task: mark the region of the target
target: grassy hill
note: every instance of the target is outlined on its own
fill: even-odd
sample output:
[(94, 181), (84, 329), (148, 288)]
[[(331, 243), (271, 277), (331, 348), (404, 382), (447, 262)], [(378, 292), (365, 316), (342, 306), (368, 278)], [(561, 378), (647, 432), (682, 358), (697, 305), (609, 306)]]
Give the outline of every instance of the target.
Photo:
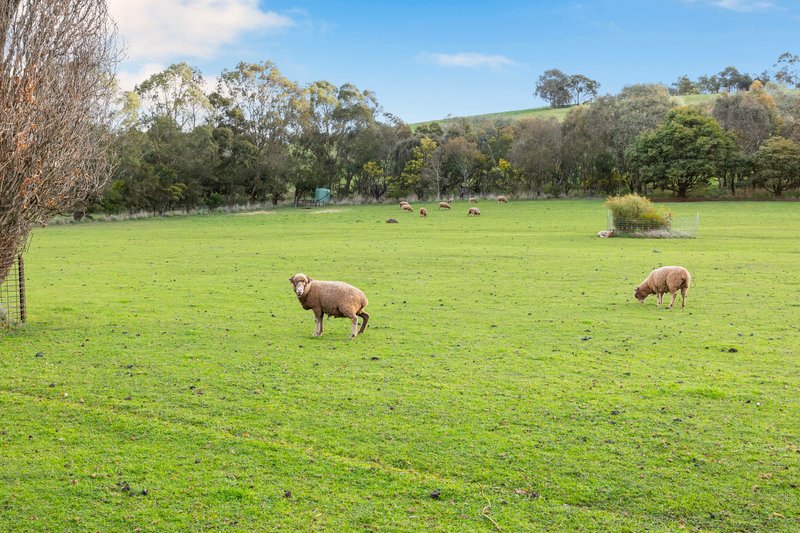
[[(477, 122), (485, 120), (492, 121), (500, 119), (517, 120), (531, 118), (554, 118), (561, 121), (566, 117), (572, 107), (564, 108), (553, 108), (546, 106), (542, 107), (484, 114), (462, 117), (449, 117), (444, 119), (427, 121), (411, 124), (412, 129), (422, 124), (427, 124), (433, 122), (437, 122), (443, 126), (451, 122), (462, 119), (466, 119), (471, 122)], [(711, 104), (719, 95), (717, 94), (700, 94), (696, 95), (675, 96), (671, 99), (678, 105), (703, 106)]]

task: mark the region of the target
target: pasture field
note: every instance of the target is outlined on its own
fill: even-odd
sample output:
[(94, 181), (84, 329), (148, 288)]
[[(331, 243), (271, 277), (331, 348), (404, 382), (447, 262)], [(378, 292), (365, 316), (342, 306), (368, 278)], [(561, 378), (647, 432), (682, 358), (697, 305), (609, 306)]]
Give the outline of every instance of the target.
[[(481, 217), (466, 217), (466, 202), (445, 213), (428, 202), (429, 218), (402, 213), (396, 205), (277, 210), (267, 214), (207, 216), (51, 227), (35, 231), (27, 261), (30, 323), (0, 336), (0, 531), (351, 530), (502, 531), (616, 530), (798, 531), (800, 523), (800, 203), (670, 203), (675, 215), (702, 214), (698, 240), (597, 239), (607, 220), (602, 201), (480, 202)], [(331, 318), (322, 337), (313, 339), (313, 315), (299, 306), (287, 278), (299, 270), (315, 278), (345, 280), (365, 290), (372, 318), (365, 334), (349, 341), (349, 321)], [(633, 300), (633, 289), (655, 266), (684, 264), (694, 275), (686, 309), (667, 310)]]

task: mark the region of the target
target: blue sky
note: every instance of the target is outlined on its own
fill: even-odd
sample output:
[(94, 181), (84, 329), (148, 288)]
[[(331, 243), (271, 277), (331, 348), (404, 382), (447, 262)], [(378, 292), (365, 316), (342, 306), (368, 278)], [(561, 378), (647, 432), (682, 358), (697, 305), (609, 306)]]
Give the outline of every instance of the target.
[(323, 79), (338, 85), (347, 82), (375, 92), (384, 109), (408, 122), (537, 107), (546, 104), (532, 95), (537, 77), (547, 69), (558, 68), (569, 74), (580, 73), (601, 82), (600, 93), (616, 93), (625, 85), (641, 82), (673, 83), (680, 75), (697, 76), (716, 73), (730, 64), (752, 75), (771, 69), (781, 52), (800, 54), (800, 2), (785, 0), (516, 1), (450, 2), (434, 0), (378, 1), (156, 0), (108, 0), (127, 47), (127, 57), (118, 69), (125, 89), (169, 65), (183, 60), (200, 69), (212, 84), (223, 68), (233, 68), (239, 61), (256, 62), (271, 59), (287, 77), (301, 84)]

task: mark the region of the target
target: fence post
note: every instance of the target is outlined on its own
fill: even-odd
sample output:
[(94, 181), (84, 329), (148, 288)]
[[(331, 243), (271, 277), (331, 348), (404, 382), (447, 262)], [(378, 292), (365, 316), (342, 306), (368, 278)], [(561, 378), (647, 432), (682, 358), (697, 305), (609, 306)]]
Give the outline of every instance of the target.
[(697, 237), (699, 230), (699, 210), (696, 214), (696, 222), (694, 238), (698, 238)]
[(27, 316), (26, 309), (25, 288), (24, 267), (24, 263), (22, 254), (17, 256), (18, 270), (19, 299), (20, 310), (19, 310), (20, 322), (24, 324), (26, 321)]

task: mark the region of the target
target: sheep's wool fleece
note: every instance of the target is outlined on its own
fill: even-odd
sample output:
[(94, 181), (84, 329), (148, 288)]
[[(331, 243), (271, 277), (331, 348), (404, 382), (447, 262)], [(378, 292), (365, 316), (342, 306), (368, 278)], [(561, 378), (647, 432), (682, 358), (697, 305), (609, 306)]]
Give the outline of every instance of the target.
[(361, 311), (368, 305), (368, 301), (364, 293), (359, 289), (343, 282), (313, 280), (308, 285), (303, 295), (298, 297), (303, 309), (321, 309), (324, 314), (336, 317), (346, 317), (345, 311), (350, 310), (355, 314)]
[(651, 294), (656, 294), (676, 291), (683, 287), (689, 288), (691, 277), (689, 273), (684, 267), (676, 266), (665, 266), (652, 271), (640, 286), (648, 288)]

